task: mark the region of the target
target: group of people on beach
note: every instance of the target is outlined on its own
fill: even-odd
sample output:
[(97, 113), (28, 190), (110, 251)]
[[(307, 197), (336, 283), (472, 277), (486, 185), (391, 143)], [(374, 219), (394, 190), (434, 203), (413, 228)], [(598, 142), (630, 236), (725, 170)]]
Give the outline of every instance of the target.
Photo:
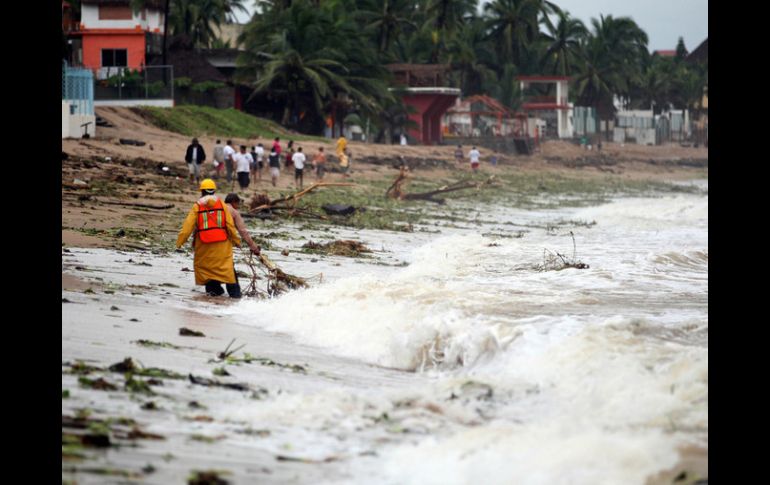
[[(276, 137), (266, 158), (263, 143), (254, 144), (249, 152), (246, 145), (240, 145), (238, 151), (234, 148), (231, 140), (227, 140), (224, 146), (218, 138), (213, 150), (212, 168), (205, 174), (216, 180), (221, 179), (224, 170), (227, 184), (233, 184), (236, 179), (241, 190), (246, 190), (251, 182), (258, 183), (262, 180), (262, 172), (266, 160), (270, 173), (272, 186), (276, 186), (280, 175), (282, 150), (280, 138)], [(302, 189), (304, 181), (305, 164), (308, 160), (301, 146), (294, 150), (294, 140), (289, 140), (284, 157), (286, 170), (294, 169), (294, 178), (296, 187)], [(185, 156), (191, 183), (199, 184), (206, 158), (206, 152), (195, 137), (187, 148)], [(343, 135), (337, 140), (336, 153), (343, 176), (348, 176), (351, 154), (347, 146), (347, 141)], [(327, 158), (323, 147), (319, 148), (311, 161), (312, 169), (316, 172), (316, 181), (323, 181), (327, 168)]]
[[(225, 146), (217, 139), (213, 152), (211, 176), (199, 183), (200, 197), (190, 210), (179, 233), (176, 246), (180, 248), (192, 236), (193, 240), (195, 281), (199, 285), (204, 285), (208, 295), (221, 296), (226, 291), (220, 286), (224, 283), (228, 296), (240, 299), (241, 293), (233, 261), (233, 246), (240, 246), (244, 240), (255, 255), (260, 255), (261, 248), (251, 238), (238, 210), (241, 200), (237, 193), (231, 192), (222, 200), (215, 194), (217, 187), (215, 180), (220, 180), (224, 169), (227, 184), (233, 184), (236, 178), (242, 191), (248, 188), (251, 180), (261, 181), (265, 158), (264, 146), (260, 142), (249, 151), (245, 145), (234, 148), (231, 140), (227, 140)], [(293, 165), (296, 185), (300, 190), (303, 185), (303, 175), (307, 159), (301, 146), (294, 150), (294, 141), (289, 141), (285, 155), (285, 168), (290, 170)], [(195, 137), (188, 147), (185, 157), (189, 169), (191, 181), (200, 182), (201, 168), (206, 159), (205, 151)], [(280, 173), (282, 148), (280, 138), (275, 137), (267, 159), (272, 185), (275, 186)], [(350, 164), (350, 154), (345, 137), (341, 135), (336, 144), (336, 154), (344, 176), (348, 176)], [(326, 155), (320, 146), (311, 162), (318, 181), (323, 180), (327, 165)], [(480, 163), (480, 153), (474, 145), (468, 153), (471, 169), (476, 173)], [(465, 158), (462, 146), (458, 144), (455, 155), (458, 164), (464, 163)]]

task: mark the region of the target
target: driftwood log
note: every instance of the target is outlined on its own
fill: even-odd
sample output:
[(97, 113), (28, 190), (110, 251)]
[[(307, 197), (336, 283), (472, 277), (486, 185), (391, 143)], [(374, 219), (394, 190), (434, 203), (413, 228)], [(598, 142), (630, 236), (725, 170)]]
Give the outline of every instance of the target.
[(492, 184), (495, 180), (495, 176), (490, 176), (485, 182), (461, 181), (450, 185), (446, 185), (432, 191), (420, 193), (406, 193), (402, 186), (408, 181), (408, 167), (402, 165), (398, 175), (391, 186), (386, 191), (385, 197), (394, 198), (400, 200), (424, 200), (444, 205), (445, 199), (435, 197), (436, 195), (461, 190), (472, 188), (478, 189)]
[(333, 183), (317, 182), (304, 189), (287, 196), (272, 200), (265, 194), (255, 194), (250, 202), (247, 214), (255, 214), (264, 211), (286, 211), (286, 214), (291, 217), (295, 216), (302, 215), (323, 219), (328, 219), (327, 217), (302, 207), (297, 207), (297, 203), (300, 198), (321, 187), (330, 186), (352, 186), (356, 184), (348, 183)]
[(111, 201), (108, 200), (94, 199), (96, 202), (104, 204), (125, 206), (132, 207), (137, 207), (153, 209), (162, 210), (169, 209), (175, 207), (174, 204), (170, 204), (158, 205), (139, 203), (133, 202)]

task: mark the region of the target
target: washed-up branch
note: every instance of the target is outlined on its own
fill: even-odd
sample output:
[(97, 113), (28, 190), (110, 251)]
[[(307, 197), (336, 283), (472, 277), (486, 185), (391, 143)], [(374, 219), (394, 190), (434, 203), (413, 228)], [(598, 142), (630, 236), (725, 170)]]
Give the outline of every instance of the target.
[(573, 232), (569, 231), (573, 242), (573, 256), (571, 260), (558, 252), (553, 252), (544, 248), (543, 259), (543, 264), (534, 268), (538, 271), (557, 271), (568, 268), (583, 269), (588, 269), (590, 266), (576, 259), (576, 246)]
[[(309, 286), (306, 279), (286, 273), (283, 271), (262, 252), (255, 262), (253, 253), (249, 253), (249, 258), (245, 262), (252, 274), (249, 284), (243, 294), (247, 296), (264, 298), (281, 294), (291, 289), (305, 288)], [(260, 290), (256, 282), (264, 278), (267, 282), (267, 286), (266, 290)]]
[(335, 183), (317, 182), (304, 189), (284, 197), (279, 198), (271, 201), (266, 194), (255, 194), (250, 202), (249, 207), (248, 214), (254, 214), (263, 211), (270, 211), (281, 210), (286, 211), (288, 216), (304, 215), (327, 220), (326, 216), (311, 211), (306, 208), (297, 207), (297, 203), (300, 198), (321, 187), (334, 186), (353, 186), (356, 184), (346, 183)]
[(495, 180), (495, 176), (491, 176), (485, 182), (462, 181), (450, 185), (446, 185), (432, 191), (419, 193), (406, 193), (403, 188), (403, 184), (408, 181), (408, 168), (405, 166), (401, 166), (399, 173), (391, 186), (386, 191), (386, 197), (394, 198), (400, 200), (424, 200), (440, 204), (444, 203), (445, 199), (435, 197), (436, 195), (461, 190), (473, 188), (478, 189), (492, 184)]

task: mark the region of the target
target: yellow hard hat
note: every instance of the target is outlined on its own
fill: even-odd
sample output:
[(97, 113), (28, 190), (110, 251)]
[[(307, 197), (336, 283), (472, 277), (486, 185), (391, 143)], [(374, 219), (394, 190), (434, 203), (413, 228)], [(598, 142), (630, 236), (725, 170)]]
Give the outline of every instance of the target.
[(216, 190), (216, 186), (215, 182), (211, 179), (205, 179), (201, 182), (199, 191), (200, 190)]

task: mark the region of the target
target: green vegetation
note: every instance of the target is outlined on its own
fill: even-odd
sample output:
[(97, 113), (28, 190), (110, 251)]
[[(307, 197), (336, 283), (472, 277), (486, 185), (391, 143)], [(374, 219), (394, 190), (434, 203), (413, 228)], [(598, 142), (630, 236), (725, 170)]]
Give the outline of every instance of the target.
[(707, 63), (695, 64), (685, 62), (687, 50), (681, 40), (674, 58), (663, 58), (649, 51), (647, 34), (629, 17), (597, 16), (587, 26), (554, 3), (546, 0), (385, 0), (329, 1), (297, 0), (290, 2), (264, 2), (262, 13), (251, 18), (239, 40), (244, 51), (238, 60), (238, 80), (252, 86), (254, 95), (280, 101), (272, 116), (283, 124), (307, 133), (318, 133), (330, 114), (339, 125), (354, 115), (359, 125), (370, 125), (377, 140), (388, 140), (391, 133), (403, 127), (405, 108), (387, 89), (395, 81), (384, 67), (390, 63), (441, 64), (450, 66), (443, 84), (462, 89), (463, 95), (488, 94), (515, 110), (526, 96), (554, 96), (534, 86), (520, 93), (514, 80), (517, 75), (553, 75), (572, 76), (571, 101), (596, 108), (602, 120), (611, 117), (613, 96), (620, 97), (628, 108), (649, 107), (652, 101), (656, 112), (667, 107), (696, 108), (708, 83)]
[[(613, 97), (619, 98), (627, 108), (647, 108), (652, 105), (656, 113), (667, 107), (697, 109), (708, 86), (708, 61), (693, 63), (686, 61), (688, 51), (681, 37), (673, 57), (662, 57), (648, 49), (648, 36), (631, 18), (600, 15), (586, 24), (558, 6), (558, 2), (541, 0), (376, 0), (297, 0), (289, 1), (260, 1), (258, 15), (253, 15), (234, 45), (242, 51), (237, 61), (236, 81), (251, 87), (251, 95), (283, 125), (307, 134), (320, 134), (330, 116), (338, 127), (351, 122), (367, 127), (375, 140), (385, 141), (409, 125), (408, 112), (397, 93), (388, 89), (395, 85), (387, 64), (442, 64), (449, 67), (442, 84), (462, 89), (463, 95), (488, 94), (515, 111), (525, 96), (554, 96), (535, 85), (522, 94), (514, 80), (517, 75), (556, 75), (572, 77), (569, 102), (596, 108), (601, 120), (613, 117)], [(173, 36), (185, 35), (193, 48), (223, 48), (227, 43), (217, 36), (216, 28), (232, 20), (234, 12), (246, 12), (244, 0), (169, 0), (169, 34)], [(221, 120), (199, 121), (189, 115), (175, 119), (153, 114), (168, 129), (191, 136), (203, 133), (237, 137), (266, 136), (281, 132), (277, 127), (259, 129), (249, 126), (224, 127)], [(193, 84), (189, 77), (175, 80), (177, 88), (204, 91), (217, 88), (216, 82)], [(130, 0), (137, 12), (148, 0)]]
[[(243, 138), (253, 138), (272, 139), (277, 136), (284, 138), (290, 134), (275, 122), (256, 117), (235, 109), (218, 109), (204, 106), (182, 105), (173, 108), (140, 107), (132, 109), (155, 125), (163, 129), (189, 136), (199, 136), (204, 135)], [(324, 142), (329, 141), (322, 138), (306, 136), (296, 136), (292, 134), (291, 137), (296, 140), (308, 140)]]

